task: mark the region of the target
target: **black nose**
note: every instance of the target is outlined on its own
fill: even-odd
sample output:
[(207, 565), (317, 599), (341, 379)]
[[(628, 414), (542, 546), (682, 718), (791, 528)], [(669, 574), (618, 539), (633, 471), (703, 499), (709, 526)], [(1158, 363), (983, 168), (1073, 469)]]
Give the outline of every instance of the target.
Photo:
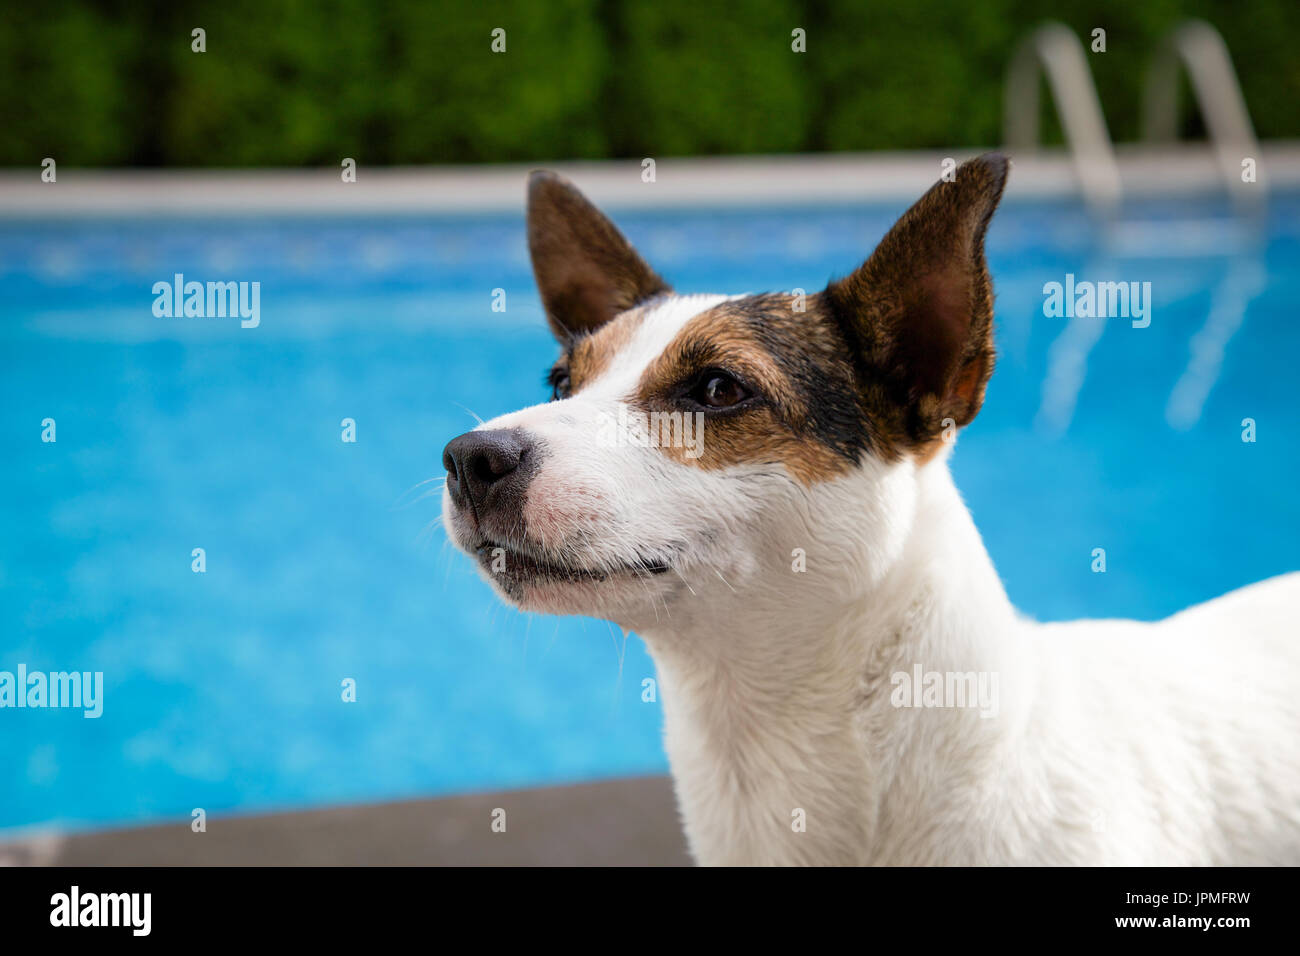
[(496, 512), (509, 509), (517, 510), (522, 504), (522, 494), (532, 470), (529, 460), (532, 444), (520, 429), (497, 429), (469, 432), (456, 437), (445, 446), (442, 461), (448, 473), (447, 488), (454, 502), (462, 507), (470, 507), (477, 522)]

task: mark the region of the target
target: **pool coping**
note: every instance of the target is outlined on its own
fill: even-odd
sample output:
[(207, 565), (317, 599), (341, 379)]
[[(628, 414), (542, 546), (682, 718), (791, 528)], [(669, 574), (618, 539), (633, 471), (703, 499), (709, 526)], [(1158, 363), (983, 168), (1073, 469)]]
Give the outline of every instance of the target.
[[(0, 835), (0, 865), (71, 866), (485, 866), (502, 865), (619, 866), (691, 866), (677, 814), (671, 779), (665, 776), (623, 778), (572, 785), (250, 815), (209, 816), (204, 833), (193, 832), (189, 818), (168, 823), (67, 833), (47, 827)], [(504, 809), (504, 833), (492, 828)]]
[[(0, 219), (93, 216), (132, 217), (275, 215), (456, 215), (520, 211), (528, 170), (541, 167), (557, 170), (577, 182), (596, 203), (618, 208), (716, 207), (785, 204), (817, 205), (912, 198), (937, 180), (945, 158), (962, 160), (985, 149), (938, 151), (656, 159), (654, 182), (643, 182), (640, 159), (449, 167), (358, 167), (356, 182), (343, 183), (339, 168), (228, 170), (105, 170), (61, 167), (53, 184), (40, 181), (41, 168), (0, 170)], [(1207, 143), (1188, 143), (1172, 147), (1120, 146), (1116, 152), (1126, 195), (1155, 196), (1205, 192), (1223, 188), (1221, 174)], [(1073, 160), (1064, 149), (1012, 157), (1016, 167), (1007, 192), (1009, 201), (1078, 195)], [(1283, 189), (1300, 187), (1300, 141), (1272, 141), (1261, 145), (1260, 184)]]

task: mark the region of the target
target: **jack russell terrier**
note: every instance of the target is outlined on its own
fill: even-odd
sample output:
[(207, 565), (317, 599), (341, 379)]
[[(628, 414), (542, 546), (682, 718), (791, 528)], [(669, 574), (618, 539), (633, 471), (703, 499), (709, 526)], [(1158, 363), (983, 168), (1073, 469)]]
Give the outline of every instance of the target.
[(505, 599), (524, 611), (604, 617), (642, 636), (657, 666), (668, 754), (691, 851), (702, 864), (1300, 864), (1300, 573), (1255, 584), (1155, 623), (1115, 620), (1036, 624), (1015, 612), (949, 473), (952, 436), (979, 412), (993, 364), (993, 293), (982, 241), (1007, 179), (1008, 160), (988, 154), (966, 163), (907, 210), (860, 269), (813, 295), (677, 295), (573, 185), (553, 173), (535, 172), (528, 188), (528, 237), (537, 286), (562, 354), (549, 374), (554, 400), (491, 420), (445, 446), (444, 518), (450, 534)]

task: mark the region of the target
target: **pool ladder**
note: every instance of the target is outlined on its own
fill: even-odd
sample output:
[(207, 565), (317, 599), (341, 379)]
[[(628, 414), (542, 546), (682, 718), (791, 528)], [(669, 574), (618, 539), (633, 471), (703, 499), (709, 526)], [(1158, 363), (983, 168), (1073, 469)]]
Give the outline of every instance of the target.
[[(1039, 77), (1045, 73), (1071, 155), (1084, 198), (1091, 211), (1106, 219), (1113, 219), (1119, 209), (1123, 191), (1114, 149), (1083, 47), (1074, 32), (1059, 22), (1049, 22), (1034, 30), (1021, 44), (1008, 67), (1004, 100), (1004, 142), (1011, 151), (1032, 152), (1039, 146)], [(1143, 139), (1152, 145), (1177, 141), (1177, 97), (1180, 64), (1187, 72), (1195, 101), (1204, 118), (1221, 177), (1238, 210), (1253, 217), (1264, 207), (1263, 171), (1256, 168), (1257, 182), (1247, 183), (1242, 176), (1243, 161), (1249, 157), (1258, 167), (1259, 147), (1227, 48), (1218, 30), (1202, 20), (1184, 21), (1164, 36), (1156, 50), (1147, 73), (1143, 106)]]
[[(1159, 42), (1146, 75), (1142, 116), (1144, 142), (1153, 145), (1176, 143), (1179, 67), (1186, 69), (1194, 99), (1203, 116), (1219, 172), (1237, 214), (1235, 220), (1125, 221), (1118, 218), (1123, 192), (1117, 160), (1084, 50), (1077, 36), (1061, 23), (1048, 22), (1024, 39), (1008, 67), (1005, 94), (1004, 141), (1012, 152), (1032, 152), (1039, 144), (1039, 78), (1045, 73), (1086, 204), (1103, 226), (1103, 243), (1086, 266), (1089, 272), (1112, 269), (1117, 256), (1127, 258), (1155, 255), (1228, 256), (1226, 273), (1215, 284), (1206, 324), (1190, 339), (1188, 364), (1169, 396), (1164, 417), (1171, 427), (1183, 431), (1196, 426), (1220, 371), (1226, 346), (1245, 320), (1250, 304), (1266, 285), (1266, 271), (1258, 259), (1266, 197), (1258, 144), (1226, 45), (1216, 28), (1202, 21), (1190, 20), (1175, 27)], [(1050, 347), (1037, 424), (1047, 434), (1063, 434), (1072, 420), (1090, 356), (1106, 325), (1102, 319), (1076, 317), (1069, 322)], [(1247, 158), (1255, 163), (1256, 182), (1247, 182), (1242, 170)]]

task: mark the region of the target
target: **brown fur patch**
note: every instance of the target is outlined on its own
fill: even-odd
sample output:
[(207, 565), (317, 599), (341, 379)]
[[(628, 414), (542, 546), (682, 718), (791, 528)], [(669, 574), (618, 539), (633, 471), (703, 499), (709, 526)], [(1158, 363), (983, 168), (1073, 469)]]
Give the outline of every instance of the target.
[(591, 333), (576, 339), (566, 353), (565, 367), (570, 379), (570, 394), (575, 393), (586, 383), (593, 381), (608, 368), (614, 356), (628, 345), (643, 322), (646, 312), (645, 308), (636, 308), (623, 313)]
[(662, 353), (643, 372), (633, 404), (646, 413), (665, 411), (691, 414), (700, 409), (682, 404), (681, 394), (704, 371), (715, 368), (729, 372), (749, 387), (757, 399), (745, 409), (704, 411), (703, 455), (692, 460), (683, 447), (661, 447), (661, 451), (676, 461), (711, 470), (743, 464), (779, 464), (805, 486), (831, 479), (853, 468), (866, 441), (866, 423), (842, 340), (815, 296), (807, 298), (808, 311), (794, 312), (794, 297), (774, 294), (747, 298), (721, 304), (690, 320)]

